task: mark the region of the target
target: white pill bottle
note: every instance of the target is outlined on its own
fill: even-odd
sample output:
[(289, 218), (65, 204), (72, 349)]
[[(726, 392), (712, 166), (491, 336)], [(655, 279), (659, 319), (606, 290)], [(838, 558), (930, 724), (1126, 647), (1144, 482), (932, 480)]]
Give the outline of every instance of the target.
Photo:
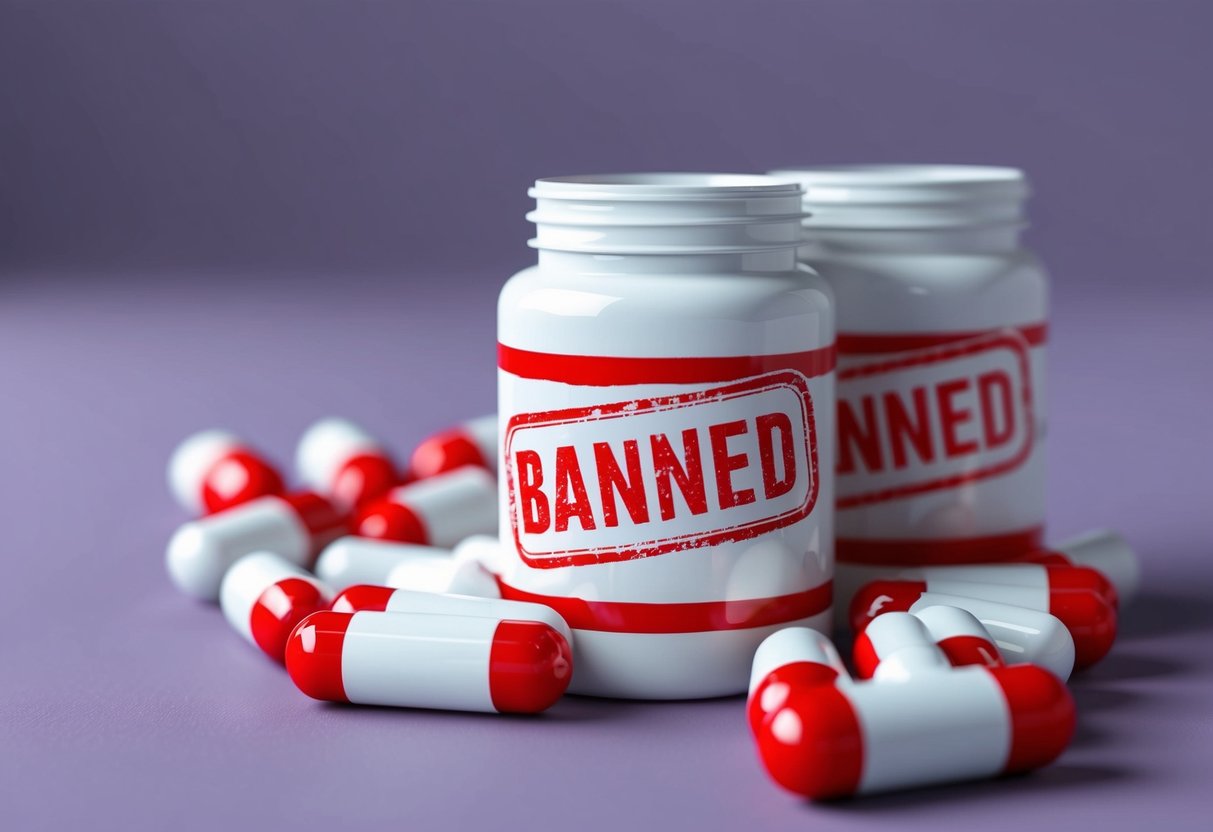
[(573, 692), (625, 698), (680, 699), (743, 693), (754, 651), (767, 634), (792, 623), (827, 630), (831, 616), (833, 541), (834, 322), (829, 289), (819, 277), (796, 263), (802, 213), (800, 186), (759, 176), (716, 174), (623, 174), (542, 179), (534, 186), (537, 264), (511, 277), (501, 293), (499, 307), (500, 532), (507, 551), (501, 579), (503, 597), (549, 604), (564, 616), (574, 630)]
[(806, 242), (799, 255), (828, 281), (836, 296), (838, 327), (838, 426), (836, 508), (839, 603), (845, 603), (854, 584), (873, 574), (873, 566), (981, 562), (1012, 558), (1041, 545), (1044, 516), (1045, 356), (1048, 278), (1034, 255), (1020, 246), (1028, 187), (1021, 171), (1009, 168), (968, 166), (831, 166), (773, 172), (805, 186)]

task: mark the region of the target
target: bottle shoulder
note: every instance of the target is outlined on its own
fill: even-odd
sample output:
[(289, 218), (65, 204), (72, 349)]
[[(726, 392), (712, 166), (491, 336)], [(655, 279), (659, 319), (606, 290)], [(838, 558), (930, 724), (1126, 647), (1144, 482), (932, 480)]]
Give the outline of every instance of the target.
[(1049, 276), (1035, 254), (1022, 249), (1000, 254), (949, 254), (813, 256), (808, 261), (828, 281), (837, 299), (839, 330), (850, 331), (867, 329), (897, 331), (961, 329), (977, 329), (1042, 321), (1047, 313)]
[(537, 343), (553, 350), (608, 349), (631, 355), (703, 354), (710, 355), (791, 352), (823, 346), (833, 341), (833, 297), (828, 282), (808, 268), (767, 274), (595, 274), (556, 272), (533, 266), (514, 274), (502, 289), (498, 310), (499, 337), (514, 346)]

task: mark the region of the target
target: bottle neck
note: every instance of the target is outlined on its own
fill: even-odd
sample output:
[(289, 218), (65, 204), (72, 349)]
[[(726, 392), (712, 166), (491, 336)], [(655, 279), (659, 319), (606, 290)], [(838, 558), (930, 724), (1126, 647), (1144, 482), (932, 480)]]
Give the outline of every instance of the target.
[(785, 273), (796, 269), (797, 249), (790, 247), (777, 249), (737, 252), (672, 254), (608, 254), (540, 249), (538, 253), (538, 267), (544, 271), (585, 274), (644, 274), (649, 275), (672, 274), (756, 274)]
[(805, 228), (805, 243), (801, 248), (801, 257), (809, 257), (836, 254), (893, 254), (898, 253), (921, 254), (1007, 254), (1018, 250), (1023, 223), (1016, 222), (991, 225), (920, 229), (877, 230), (866, 228)]

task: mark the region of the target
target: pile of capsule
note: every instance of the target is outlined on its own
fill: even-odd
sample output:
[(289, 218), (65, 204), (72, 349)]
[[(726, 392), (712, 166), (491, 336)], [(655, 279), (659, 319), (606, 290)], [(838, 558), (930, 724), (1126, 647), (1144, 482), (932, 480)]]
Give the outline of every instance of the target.
[(305, 488), (288, 492), (281, 473), (259, 452), (226, 431), (204, 431), (185, 440), (170, 458), (169, 484), (180, 505), (205, 516), (181, 526), (169, 542), (166, 561), (171, 579), (184, 593), (219, 604), (232, 629), (285, 667), (299, 690), (316, 699), (374, 705), (521, 713), (544, 711), (563, 695), (572, 673), (571, 632), (561, 617), (545, 606), (500, 599), (497, 582), (486, 566), (496, 555), (497, 491), (495, 471), (496, 418), (490, 415), (429, 438), (417, 447), (404, 470), (379, 441), (351, 422), (328, 418), (307, 429), (296, 450), (296, 474)]
[(792, 792), (818, 800), (1035, 770), (1055, 760), (1069, 745), (1076, 723), (1075, 704), (1065, 684), (1072, 671), (1088, 668), (1105, 658), (1115, 639), (1119, 603), (1135, 594), (1140, 579), (1137, 557), (1119, 535), (1103, 529), (1023, 557), (1019, 562), (894, 570), (860, 587), (851, 597), (849, 623), (854, 636), (851, 675), (830, 640), (813, 630), (793, 626), (772, 634), (756, 650), (746, 709), (760, 758), (773, 780)]
[[(304, 489), (288, 492), (281, 473), (253, 448), (225, 431), (204, 431), (185, 440), (171, 457), (169, 484), (181, 506), (203, 516), (180, 527), (167, 545), (168, 572), (182, 592), (220, 605), (233, 630), (285, 667), (296, 687), (315, 699), (372, 705), (517, 713), (543, 712), (564, 694), (573, 671), (573, 638), (567, 623), (547, 606), (501, 599), (495, 575), (502, 554), (497, 537), (496, 418), (489, 415), (431, 437), (417, 446), (405, 469), (379, 441), (348, 420), (326, 419), (308, 429), (298, 444), (295, 470)], [(1101, 530), (1006, 564), (931, 567), (885, 573), (851, 593), (852, 676), (830, 639), (813, 630), (790, 626), (765, 639), (754, 658), (746, 711), (762, 763), (777, 784), (808, 798), (831, 798), (1030, 770), (1052, 762), (1069, 744), (1075, 725), (1074, 703), (1065, 685), (1071, 673), (1101, 661), (1115, 640), (1118, 604), (1136, 591), (1139, 575), (1136, 557), (1119, 535)]]

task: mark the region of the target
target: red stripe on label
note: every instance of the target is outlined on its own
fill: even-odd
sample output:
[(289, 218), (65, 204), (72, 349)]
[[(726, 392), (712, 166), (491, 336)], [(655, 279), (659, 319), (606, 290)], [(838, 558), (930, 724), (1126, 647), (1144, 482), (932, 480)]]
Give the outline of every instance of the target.
[[(927, 333), (895, 333), (885, 334), (839, 333), (836, 344), (838, 351), (845, 355), (868, 355), (925, 349), (1000, 332), (999, 327), (988, 330)], [(1041, 323), (1007, 327), (1016, 331), (1026, 340), (1029, 346), (1041, 346), (1047, 342), (1047, 323)]]
[(733, 381), (779, 370), (795, 370), (810, 378), (826, 374), (834, 369), (836, 361), (835, 345), (805, 352), (752, 356), (691, 357), (624, 357), (569, 355), (527, 351), (498, 344), (498, 365), (500, 369), (519, 377), (557, 382), (580, 386), (610, 386), (657, 383), (686, 384)]
[(1041, 548), (1043, 539), (1043, 526), (1015, 532), (978, 537), (945, 539), (856, 539), (840, 538), (836, 540), (836, 554), (839, 562), (854, 564), (885, 565), (944, 565), (995, 562), (1020, 558), (1033, 550)]
[(532, 593), (511, 586), (497, 578), (503, 599), (538, 603), (554, 608), (573, 629), (610, 632), (664, 634), (744, 629), (774, 625), (810, 617), (829, 611), (832, 603), (832, 581), (805, 591), (781, 596), (742, 600), (668, 604), (594, 601), (577, 598), (550, 596)]

